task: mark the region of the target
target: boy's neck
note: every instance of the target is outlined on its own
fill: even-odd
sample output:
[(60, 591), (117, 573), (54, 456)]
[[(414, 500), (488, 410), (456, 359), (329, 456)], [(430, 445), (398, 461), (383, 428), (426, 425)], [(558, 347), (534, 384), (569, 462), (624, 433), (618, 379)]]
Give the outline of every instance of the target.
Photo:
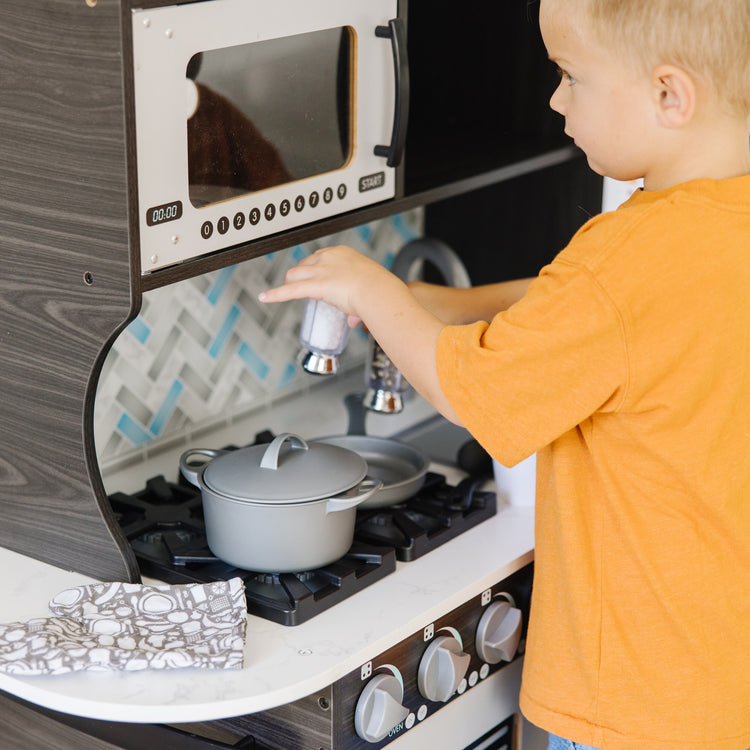
[(672, 140), (672, 154), (667, 153), (644, 177), (644, 190), (661, 190), (696, 179), (705, 178), (719, 180), (742, 176), (750, 174), (750, 138), (747, 122), (740, 118), (719, 115), (694, 123)]

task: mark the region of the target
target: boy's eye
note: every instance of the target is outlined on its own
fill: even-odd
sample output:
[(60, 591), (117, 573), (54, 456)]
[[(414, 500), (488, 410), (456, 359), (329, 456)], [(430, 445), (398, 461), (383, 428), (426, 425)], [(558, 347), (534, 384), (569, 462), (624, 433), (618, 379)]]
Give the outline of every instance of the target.
[(571, 76), (568, 72), (556, 65), (556, 69), (557, 73), (561, 80), (566, 82), (570, 85), (576, 84), (576, 79)]

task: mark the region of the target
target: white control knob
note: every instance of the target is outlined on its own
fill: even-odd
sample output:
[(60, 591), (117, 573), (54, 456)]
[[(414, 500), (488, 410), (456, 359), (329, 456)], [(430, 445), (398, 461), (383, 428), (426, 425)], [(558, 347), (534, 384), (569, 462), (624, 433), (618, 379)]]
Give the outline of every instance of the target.
[(392, 729), (406, 718), (410, 712), (402, 703), (404, 692), (402, 682), (393, 674), (380, 673), (376, 675), (367, 683), (358, 700), (355, 711), (355, 731), (360, 738), (370, 743), (376, 743), (385, 738)]
[(455, 638), (451, 636), (438, 636), (430, 645), (421, 659), (418, 671), (418, 687), (421, 694), (429, 700), (443, 702), (448, 701), (455, 692), (464, 677), (470, 663), (470, 656), (463, 652), (461, 643)]
[(482, 660), (490, 664), (494, 664), (504, 661), (510, 661), (514, 658), (520, 640), (522, 628), (522, 615), (521, 610), (515, 607), (508, 601), (502, 600), (490, 604), (480, 620), (476, 633), (475, 644), (477, 653)]

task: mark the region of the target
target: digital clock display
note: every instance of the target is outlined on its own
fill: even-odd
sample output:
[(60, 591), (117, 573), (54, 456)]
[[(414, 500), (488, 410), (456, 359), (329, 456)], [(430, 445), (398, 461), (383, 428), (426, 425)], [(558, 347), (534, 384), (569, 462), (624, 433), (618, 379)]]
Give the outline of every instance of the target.
[(182, 202), (178, 200), (150, 208), (146, 211), (146, 222), (148, 226), (153, 226), (161, 224), (181, 218), (183, 211)]

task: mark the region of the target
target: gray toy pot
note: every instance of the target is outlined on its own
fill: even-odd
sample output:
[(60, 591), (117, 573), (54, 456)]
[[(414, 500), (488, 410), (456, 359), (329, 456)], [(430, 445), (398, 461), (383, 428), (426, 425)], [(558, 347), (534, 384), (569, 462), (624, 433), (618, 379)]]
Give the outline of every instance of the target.
[[(332, 563), (348, 551), (353, 541), (356, 507), (377, 492), (383, 483), (367, 477), (367, 462), (355, 452), (338, 446), (304, 440), (298, 436), (287, 433), (278, 436), (271, 443), (229, 451), (194, 449), (186, 451), (180, 458), (180, 471), (186, 479), (201, 490), (208, 547), (217, 557), (231, 565), (253, 571), (274, 573), (307, 571)], [(201, 465), (196, 465), (195, 458), (210, 459)]]

